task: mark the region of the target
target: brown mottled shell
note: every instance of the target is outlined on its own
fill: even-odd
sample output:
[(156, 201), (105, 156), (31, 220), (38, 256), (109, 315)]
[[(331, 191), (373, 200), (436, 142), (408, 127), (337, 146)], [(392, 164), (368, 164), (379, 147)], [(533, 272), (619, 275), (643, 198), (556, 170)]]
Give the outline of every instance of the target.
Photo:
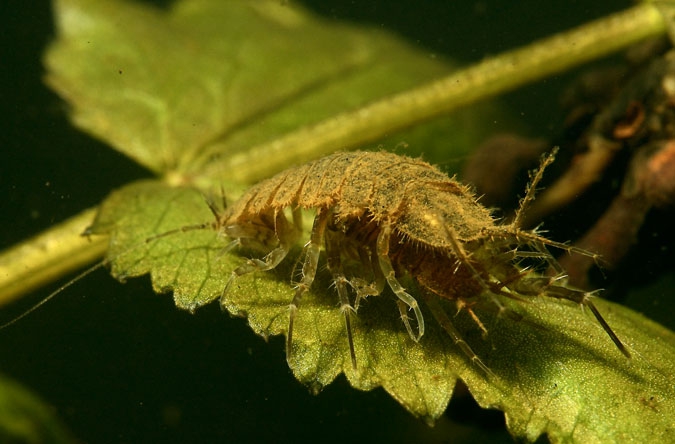
[(443, 221), (455, 230), (458, 240), (465, 242), (478, 238), (481, 228), (495, 225), (490, 211), (478, 203), (472, 191), (427, 162), (386, 152), (351, 152), (334, 154), (295, 168), (291, 168), (261, 182), (247, 191), (227, 213), (228, 223), (235, 223), (249, 218), (251, 214), (259, 214), (273, 210), (280, 211), (287, 207), (308, 209), (323, 208), (332, 208), (337, 219), (359, 218), (368, 212), (374, 221), (388, 220), (403, 239), (434, 248), (449, 248), (447, 234), (438, 227), (438, 221)]

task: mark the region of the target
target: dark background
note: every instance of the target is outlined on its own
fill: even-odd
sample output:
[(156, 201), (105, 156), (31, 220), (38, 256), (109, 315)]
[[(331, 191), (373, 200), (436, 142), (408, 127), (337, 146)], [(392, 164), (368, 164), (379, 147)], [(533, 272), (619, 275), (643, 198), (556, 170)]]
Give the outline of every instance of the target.
[[(501, 413), (479, 411), (466, 396), (454, 400), (447, 414), (434, 429), (413, 417), (380, 389), (367, 393), (352, 390), (342, 378), (314, 397), (294, 379), (286, 365), (281, 338), (271, 338), (269, 345), (250, 331), (244, 320), (228, 318), (214, 304), (193, 315), (175, 309), (170, 295), (154, 295), (147, 279), (135, 279), (122, 286), (100, 270), (13, 327), (0, 332), (0, 370), (31, 388), (48, 402), (82, 442), (249, 442), (369, 441), (408, 442), (458, 442), (462, 440), (508, 440)], [(2, 41), (0, 48), (0, 104), (2, 111), (0, 142), (0, 247), (4, 249), (98, 203), (109, 191), (129, 181), (151, 174), (69, 125), (63, 103), (42, 84), (41, 52), (54, 33), (49, 2), (8, 0), (0, 5)], [(503, 2), (497, 1), (403, 1), (313, 1), (303, 2), (325, 16), (387, 28), (432, 51), (469, 63), (630, 6), (628, 1), (577, 2), (568, 0)], [(559, 125), (560, 116), (553, 103), (568, 77), (549, 79), (502, 98), (505, 104), (525, 119), (535, 134), (550, 137)], [(27, 298), (29, 303), (47, 295), (48, 288)], [(0, 323), (12, 313), (2, 310)]]

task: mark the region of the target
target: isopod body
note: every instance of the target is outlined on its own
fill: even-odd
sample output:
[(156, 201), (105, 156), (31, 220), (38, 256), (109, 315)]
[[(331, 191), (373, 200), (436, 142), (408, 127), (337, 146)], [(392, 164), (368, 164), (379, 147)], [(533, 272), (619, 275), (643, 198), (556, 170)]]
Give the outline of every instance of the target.
[[(238, 243), (256, 248), (266, 254), (263, 259), (250, 259), (234, 271), (230, 282), (246, 273), (273, 269), (283, 260), (301, 235), (301, 210), (312, 209), (316, 211), (309, 240), (305, 246), (301, 277), (290, 305), (290, 317), (287, 338), (287, 356), (291, 359), (293, 327), (302, 298), (314, 282), (321, 248), (325, 248), (328, 269), (332, 276), (344, 316), (352, 364), (357, 367), (350, 319), (364, 298), (382, 293), (387, 285), (394, 294), (405, 327), (413, 340), (417, 341), (424, 335), (425, 321), (417, 301), (398, 280), (407, 274), (415, 280), (433, 315), (467, 356), (482, 368), (487, 369), (454, 327), (437, 302), (438, 298), (456, 301), (459, 308), (465, 308), (482, 329), (487, 331), (471, 308), (472, 300), (486, 294), (501, 308), (497, 296), (535, 296), (545, 291), (548, 296), (575, 301), (590, 308), (620, 350), (626, 354), (626, 349), (593, 305), (589, 293), (565, 287), (564, 280), (527, 273), (516, 265), (524, 256), (545, 263), (555, 269), (557, 264), (546, 249), (546, 245), (569, 250), (568, 246), (550, 241), (534, 232), (518, 228), (519, 214), (509, 225), (498, 225), (488, 209), (479, 203), (471, 189), (424, 161), (386, 152), (350, 152), (334, 154), (282, 172), (252, 187), (237, 201), (218, 216), (217, 227)], [(519, 211), (532, 199), (533, 190), (544, 166), (553, 159), (549, 155), (533, 180)], [(407, 312), (412, 312), (414, 321), (412, 326)]]

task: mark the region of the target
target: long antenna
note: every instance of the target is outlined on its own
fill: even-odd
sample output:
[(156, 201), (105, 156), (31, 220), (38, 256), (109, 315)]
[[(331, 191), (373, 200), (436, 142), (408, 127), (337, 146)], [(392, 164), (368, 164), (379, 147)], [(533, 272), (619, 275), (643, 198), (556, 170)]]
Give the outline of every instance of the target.
[(534, 174), (530, 173), (530, 182), (527, 186), (525, 196), (520, 201), (519, 207), (515, 215), (512, 225), (515, 227), (520, 227), (525, 213), (528, 207), (535, 198), (536, 188), (543, 177), (544, 170), (553, 162), (559, 149), (558, 147), (554, 147), (551, 152), (543, 156), (538, 170)]
[[(100, 268), (115, 261), (124, 255), (129, 253), (142, 246), (161, 238), (180, 233), (202, 230), (209, 228), (218, 228), (218, 221), (212, 221), (199, 224), (185, 226), (163, 232), (149, 237), (112, 258), (108, 258), (85, 270), (55, 290), (54, 291), (18, 316), (0, 326), (0, 330), (4, 329), (14, 324), (35, 311), (48, 302), (61, 292)], [(209, 205), (213, 212), (215, 210)]]
[(53, 298), (62, 291), (66, 289), (93, 272), (104, 266), (108, 262), (104, 260), (82, 272), (55, 290), (23, 313), (4, 324), (0, 325), (0, 330), (4, 329), (12, 325), (35, 311)]

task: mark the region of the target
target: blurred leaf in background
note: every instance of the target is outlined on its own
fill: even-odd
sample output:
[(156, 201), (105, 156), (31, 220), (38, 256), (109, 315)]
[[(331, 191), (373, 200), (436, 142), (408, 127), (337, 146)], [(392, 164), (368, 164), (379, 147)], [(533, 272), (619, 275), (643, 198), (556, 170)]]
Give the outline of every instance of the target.
[(4, 443), (23, 444), (72, 444), (77, 442), (54, 415), (53, 409), (48, 406), (40, 399), (15, 382), (1, 375), (0, 380), (0, 441)]

